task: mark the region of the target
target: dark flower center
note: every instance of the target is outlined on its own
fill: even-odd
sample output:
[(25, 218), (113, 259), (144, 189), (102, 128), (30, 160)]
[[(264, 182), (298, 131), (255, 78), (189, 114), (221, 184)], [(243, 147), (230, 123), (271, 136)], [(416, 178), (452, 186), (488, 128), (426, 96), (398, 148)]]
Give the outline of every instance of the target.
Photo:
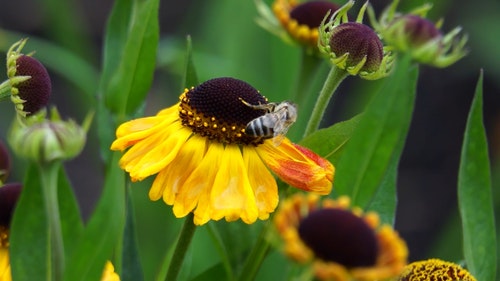
[(334, 209), (329, 208), (314, 211), (301, 221), (299, 227), (299, 235), (306, 245), (312, 249), (315, 255), (324, 260), (338, 263), (343, 265), (348, 268), (356, 267), (371, 266), (375, 264), (378, 251), (378, 246), (376, 237), (374, 231), (360, 218), (348, 211), (339, 209)]
[(13, 214), (14, 208), (16, 204), (22, 188), (22, 185), (19, 183), (10, 183), (0, 187), (0, 226), (4, 226), (8, 227), (10, 225), (10, 221)]
[(441, 36), (441, 33), (432, 22), (426, 19), (416, 15), (405, 15), (402, 19), (405, 23), (405, 33), (413, 44), (419, 46), (426, 43), (431, 40)]
[(267, 100), (255, 89), (247, 83), (237, 79), (225, 77), (212, 79), (186, 91), (181, 97), (180, 111), (180, 115), (183, 125), (191, 128), (193, 132), (217, 141), (224, 143), (251, 144), (257, 145), (263, 142), (260, 138), (253, 137), (245, 134), (245, 129), (248, 123), (254, 119), (261, 116), (267, 112), (252, 108), (243, 102), (254, 105), (266, 104)]
[(373, 72), (379, 68), (383, 58), (383, 44), (375, 32), (369, 27), (363, 24), (355, 22), (348, 22), (339, 25), (333, 29), (330, 39), (330, 46), (331, 50), (338, 57), (343, 55), (349, 53), (347, 61), (347, 67), (355, 66), (366, 56), (366, 61), (364, 65), (361, 69), (362, 71)]
[(293, 9), (291, 10), (290, 15), (291, 18), (296, 20), (299, 24), (306, 25), (311, 28), (315, 28), (319, 27), (326, 14), (331, 10), (330, 14), (332, 14), (340, 7), (332, 2), (324, 1), (310, 1), (298, 5)]
[(26, 101), (23, 105), (23, 111), (28, 113), (28, 115), (35, 113), (47, 104), (51, 93), (51, 81), (48, 73), (45, 67), (37, 60), (29, 56), (23, 55), (16, 60), (17, 69), (16, 67), (16, 76), (31, 76), (31, 78), (23, 82), (19, 83), (16, 87), (18, 89), (20, 98)]

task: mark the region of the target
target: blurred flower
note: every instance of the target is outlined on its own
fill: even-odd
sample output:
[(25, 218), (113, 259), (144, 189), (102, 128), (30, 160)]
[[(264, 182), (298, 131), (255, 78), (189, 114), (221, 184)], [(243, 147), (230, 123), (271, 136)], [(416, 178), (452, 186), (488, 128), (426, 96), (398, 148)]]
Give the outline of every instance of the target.
[(243, 81), (231, 78), (215, 78), (183, 92), (180, 97), (180, 102), (173, 106), (160, 111), (156, 116), (141, 118), (124, 123), (116, 131), (117, 138), (111, 146), (112, 150), (124, 150), (131, 147), (120, 160), (120, 166), (129, 173), (132, 180), (137, 181), (158, 173), (149, 193), (150, 200), (157, 200), (163, 197), (165, 203), (173, 206), (173, 211), (176, 217), (183, 217), (194, 211), (194, 223), (200, 225), (212, 220), (225, 219), (230, 222), (240, 218), (246, 223), (252, 223), (258, 219), (267, 219), (278, 203), (277, 183), (265, 165), (285, 182), (304, 190), (327, 194), (331, 191), (334, 169), (330, 163), (307, 149), (292, 143), (286, 137), (277, 147), (272, 140), (253, 136), (245, 133), (246, 126), (251, 121), (266, 114), (265, 110), (256, 109), (247, 105), (267, 104), (267, 100), (255, 89)]
[(119, 275), (114, 271), (114, 267), (112, 263), (109, 261), (107, 261), (105, 265), (105, 266), (102, 277), (101, 276), (101, 281), (119, 281), (120, 279)]
[(19, 183), (10, 183), (0, 187), (0, 280), (5, 281), (12, 280), (11, 274), (9, 254), (9, 230), (11, 218), (13, 214), (14, 210), (16, 204), (22, 189), (22, 185)]
[(381, 15), (379, 21), (375, 20), (374, 10), (370, 7), (369, 11), (370, 19), (375, 28), (382, 36), (385, 41), (396, 49), (402, 52), (409, 52), (415, 61), (437, 67), (446, 67), (454, 63), (465, 56), (467, 52), (465, 45), (467, 41), (467, 36), (460, 36), (461, 27), (457, 27), (445, 35), (440, 30), (442, 24), (442, 20), (435, 24), (425, 18), (432, 5), (427, 4), (417, 8), (407, 14), (400, 14), (395, 11), (400, 0), (394, 0), (385, 10)]
[(332, 13), (340, 7), (338, 5), (329, 1), (308, 1), (301, 3), (295, 0), (275, 0), (272, 6), (272, 12), (266, 4), (261, 0), (255, 0), (260, 16), (257, 21), (263, 28), (279, 36), (289, 42), (294, 41), (300, 44), (310, 51), (317, 50), (318, 32), (318, 28), (327, 13)]
[(327, 22), (328, 15), (325, 17), (319, 28), (319, 39), (318, 46), (321, 52), (325, 53), (329, 58), (332, 64), (346, 71), (351, 75), (358, 75), (362, 78), (370, 80), (378, 79), (387, 76), (392, 68), (393, 62), (393, 58), (387, 51), (388, 48), (383, 45), (377, 33), (368, 26), (361, 23), (368, 3), (362, 6), (355, 22), (350, 22), (348, 18), (347, 13), (354, 4), (354, 1), (350, 1), (334, 13)]
[(448, 262), (437, 259), (429, 259), (427, 260), (414, 262), (406, 266), (401, 274), (397, 280), (400, 281), (429, 281), (433, 280), (448, 281), (477, 281), (469, 272), (458, 265), (453, 263)]
[(336, 200), (325, 199), (320, 203), (318, 195), (309, 195), (297, 194), (282, 202), (279, 210), (274, 217), (274, 223), (284, 242), (284, 250), (287, 255), (299, 263), (313, 263), (315, 276), (320, 280), (346, 281), (351, 280), (383, 280), (397, 276), (406, 264), (408, 254), (406, 244), (389, 225), (379, 225), (379, 216), (372, 212), (364, 213), (358, 208), (349, 208), (350, 202), (349, 197), (341, 197)]
[(5, 182), (10, 172), (10, 157), (7, 148), (4, 143), (0, 140), (0, 186)]
[(91, 115), (88, 116), (81, 127), (72, 120), (62, 121), (55, 107), (51, 111), (51, 116), (49, 120), (45, 118), (46, 113), (44, 109), (36, 114), (28, 117), (22, 122), (14, 122), (9, 135), (9, 141), (11, 146), (15, 153), (21, 156), (38, 162), (45, 163), (57, 160), (61, 160), (73, 158), (80, 153), (84, 146), (86, 139), (86, 132), (90, 125)]
[[(12, 280), (9, 253), (9, 229), (12, 216), (23, 186), (19, 183), (10, 183), (0, 187), (0, 281), (8, 281)], [(105, 266), (101, 281), (119, 281), (120, 279), (118, 275), (114, 271), (113, 265), (108, 261)]]
[(7, 74), (9, 79), (11, 90), (11, 98), (19, 115), (25, 117), (35, 113), (47, 105), (51, 92), (51, 81), (48, 73), (45, 67), (37, 60), (30, 55), (25, 55), (20, 52), (26, 43), (27, 39), (22, 39), (11, 46), (7, 53)]

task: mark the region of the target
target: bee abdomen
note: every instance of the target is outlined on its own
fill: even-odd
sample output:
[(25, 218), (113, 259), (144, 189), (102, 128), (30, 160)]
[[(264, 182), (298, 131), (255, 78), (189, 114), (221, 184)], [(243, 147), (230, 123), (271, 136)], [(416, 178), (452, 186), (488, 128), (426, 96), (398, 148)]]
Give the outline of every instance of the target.
[(250, 136), (256, 137), (269, 138), (273, 137), (274, 132), (273, 128), (268, 127), (263, 124), (262, 118), (256, 118), (248, 123), (246, 129), (245, 128), (245, 133)]

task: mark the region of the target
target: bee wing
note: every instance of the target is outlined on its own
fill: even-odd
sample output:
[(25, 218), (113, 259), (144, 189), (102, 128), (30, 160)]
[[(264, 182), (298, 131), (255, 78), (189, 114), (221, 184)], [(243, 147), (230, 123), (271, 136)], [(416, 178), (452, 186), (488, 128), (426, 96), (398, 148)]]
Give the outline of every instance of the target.
[(274, 146), (279, 146), (281, 144), (285, 137), (285, 134), (277, 134), (279, 135), (275, 135), (273, 139), (272, 138)]
[(276, 119), (277, 119), (274, 126), (274, 132), (275, 136), (280, 135), (285, 135), (287, 132), (289, 128), (294, 122), (289, 120), (287, 120), (287, 109), (285, 108), (281, 108), (281, 109), (275, 112)]

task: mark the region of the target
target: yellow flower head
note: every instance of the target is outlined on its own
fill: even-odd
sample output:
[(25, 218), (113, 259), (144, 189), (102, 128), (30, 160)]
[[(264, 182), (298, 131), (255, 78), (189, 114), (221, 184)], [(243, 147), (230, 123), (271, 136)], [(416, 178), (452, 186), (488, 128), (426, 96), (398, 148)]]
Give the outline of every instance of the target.
[(374, 213), (364, 213), (358, 208), (349, 208), (350, 202), (349, 197), (341, 197), (337, 200), (327, 199), (320, 202), (318, 195), (310, 195), (296, 194), (282, 203), (280, 209), (274, 217), (275, 226), (284, 241), (284, 250), (286, 254), (299, 263), (308, 263), (312, 262), (315, 276), (320, 280), (348, 281), (353, 280), (384, 280), (399, 275), (406, 263), (408, 253), (406, 244), (390, 226), (386, 225), (380, 226), (378, 215)]
[(357, 17), (356, 21), (350, 21), (348, 17), (347, 13), (355, 2), (351, 0), (335, 12), (331, 17), (327, 16), (324, 19), (319, 28), (319, 37), (318, 46), (321, 52), (327, 55), (333, 65), (348, 72), (351, 75), (357, 75), (364, 79), (373, 80), (385, 77), (389, 74), (393, 64), (393, 57), (388, 51), (389, 48), (384, 46), (376, 32), (368, 26), (362, 23), (364, 15), (368, 2), (363, 5)]
[(272, 6), (272, 13), (269, 9), (263, 2), (259, 0), (257, 6), (261, 16), (258, 20), (259, 25), (272, 32), (279, 35), (287, 41), (293, 41), (298, 43), (310, 51), (317, 50), (318, 32), (318, 28), (326, 14), (335, 12), (339, 7), (338, 5), (329, 1), (308, 1), (301, 3), (295, 0), (275, 0)]
[(465, 45), (467, 41), (467, 36), (460, 36), (461, 28), (457, 27), (445, 35), (439, 30), (443, 22), (440, 20), (435, 24), (424, 17), (432, 6), (428, 4), (418, 7), (407, 14), (400, 14), (395, 11), (400, 0), (394, 0), (381, 15), (378, 21), (375, 18), (375, 13), (370, 6), (369, 13), (371, 21), (375, 28), (382, 36), (385, 41), (399, 51), (410, 53), (414, 60), (418, 62), (436, 67), (446, 67), (454, 63), (465, 56), (467, 52)]
[(444, 261), (437, 259), (428, 259), (430, 260), (420, 261), (414, 262), (406, 266), (401, 274), (397, 280), (400, 281), (430, 281), (434, 280), (447, 281), (477, 281), (469, 272), (458, 265), (453, 263)]
[(27, 39), (22, 39), (11, 46), (7, 53), (6, 59), (7, 63), (7, 73), (11, 88), (11, 99), (14, 104), (18, 114), (24, 117), (35, 113), (47, 105), (51, 92), (51, 82), (50, 77), (45, 67), (37, 60), (30, 55), (32, 54), (25, 55), (20, 52), (26, 43)]
[[(141, 180), (153, 174), (157, 174), (149, 193), (150, 200), (163, 199), (166, 204), (172, 205), (175, 217), (183, 217), (194, 211), (194, 224), (201, 225), (211, 220), (218, 220), (224, 218), (228, 221), (233, 221), (241, 218), (245, 223), (252, 223), (258, 219), (267, 219), (278, 203), (277, 183), (268, 168), (284, 181), (296, 187), (321, 194), (327, 194), (331, 191), (334, 169), (332, 165), (309, 150), (292, 143), (285, 137), (279, 145), (270, 136), (260, 137), (246, 132), (247, 126), (250, 122), (266, 115), (266, 120), (262, 120), (262, 128), (266, 131), (275, 129), (274, 122), (279, 121), (260, 108), (268, 102), (259, 92), (245, 82), (232, 78), (214, 78), (183, 92), (180, 97), (180, 102), (173, 106), (160, 111), (156, 116), (136, 119), (122, 124), (116, 131), (117, 138), (111, 146), (111, 150), (123, 150), (130, 147), (120, 160), (120, 166), (129, 173), (132, 181)], [(283, 114), (278, 118), (286, 118)]]

